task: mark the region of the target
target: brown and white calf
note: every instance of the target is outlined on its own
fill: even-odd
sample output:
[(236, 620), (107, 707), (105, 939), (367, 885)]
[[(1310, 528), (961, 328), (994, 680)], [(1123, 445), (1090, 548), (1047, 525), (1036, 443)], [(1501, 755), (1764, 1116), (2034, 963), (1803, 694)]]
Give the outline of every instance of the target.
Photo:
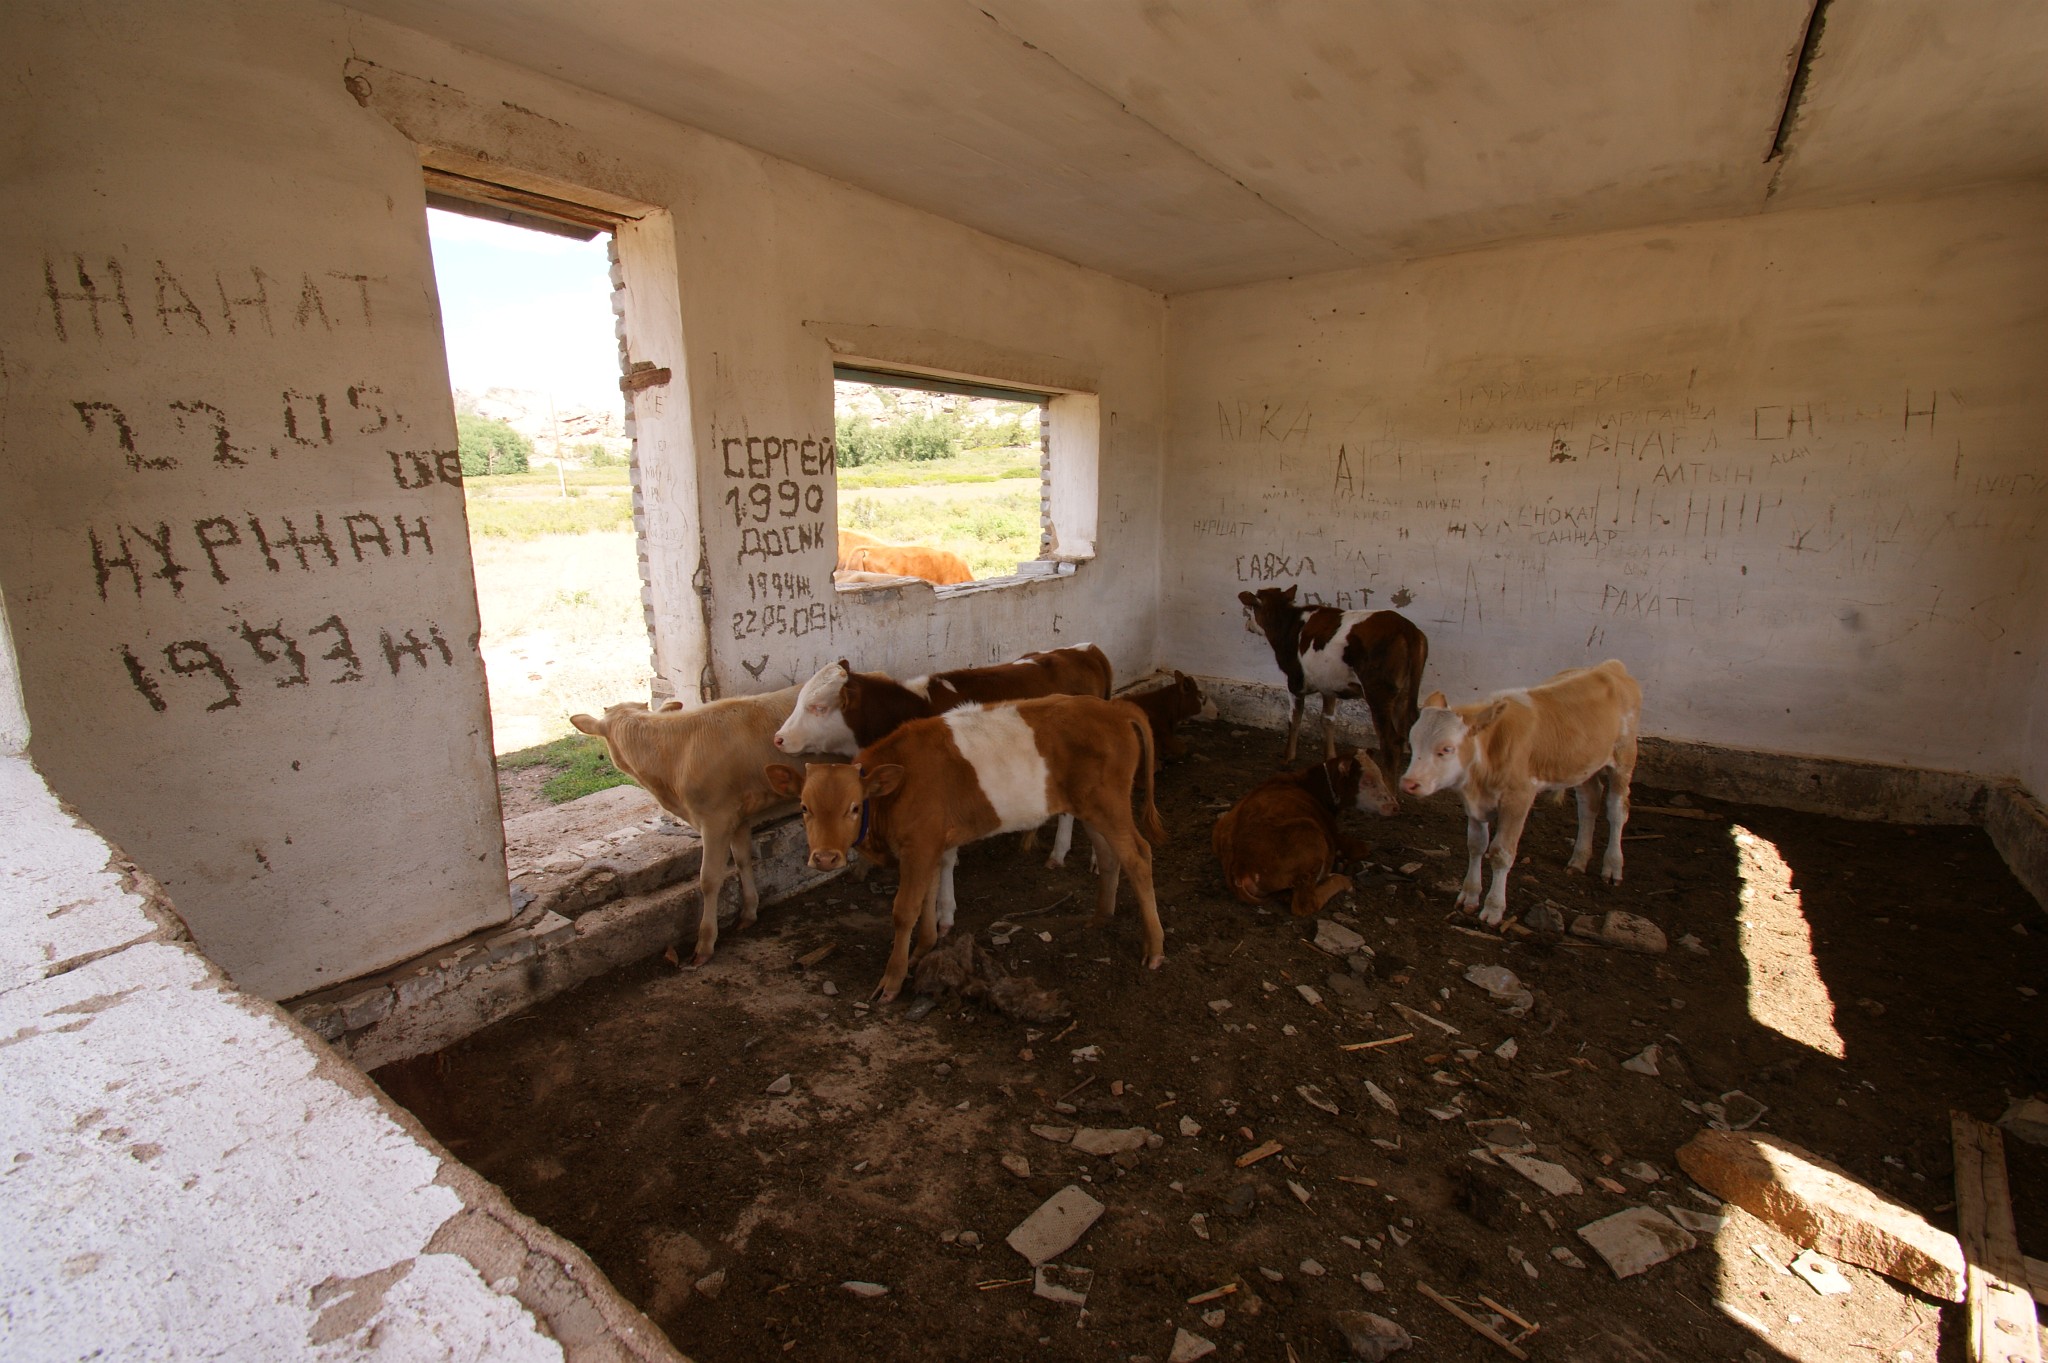
[[(913, 719), (933, 717), (968, 703), (990, 704), (1061, 694), (1109, 697), (1113, 680), (1110, 662), (1099, 647), (1086, 643), (1059, 649), (1028, 653), (1011, 663), (947, 671), (898, 682), (881, 673), (855, 673), (846, 659), (825, 666), (803, 684), (796, 707), (774, 737), (776, 747), (790, 753), (815, 752), (850, 757)], [(1062, 816), (1048, 866), (1062, 867), (1072, 839), (1072, 819)], [(945, 868), (942, 898), (950, 916), (953, 902), (951, 861)]]
[[(752, 862), (752, 828), (762, 817), (788, 809), (787, 800), (768, 783), (762, 768), (777, 756), (772, 736), (794, 708), (798, 687), (771, 693), (716, 701), (686, 711), (674, 702), (655, 712), (639, 701), (609, 705), (601, 719), (584, 713), (570, 716), (575, 728), (604, 740), (613, 764), (647, 790), (662, 808), (691, 826), (701, 836), (700, 901), (693, 966), (707, 963), (716, 948), (719, 895), (727, 877), (728, 858), (737, 866), (742, 900), (739, 927), (754, 923), (759, 903)], [(689, 924), (678, 921), (678, 941), (683, 940)]]
[(1622, 837), (1629, 810), (1629, 787), (1636, 760), (1641, 708), (1641, 689), (1620, 661), (1609, 660), (1597, 666), (1563, 671), (1538, 686), (1503, 692), (1484, 702), (1448, 708), (1442, 693), (1429, 695), (1411, 734), (1413, 757), (1401, 782), (1402, 791), (1422, 797), (1456, 785), (1466, 807), (1469, 863), (1457, 904), (1464, 909), (1481, 908), (1482, 857), (1495, 869), (1479, 917), (1490, 925), (1504, 917), (1507, 878), (1530, 807), (1539, 793), (1571, 787), (1576, 794), (1579, 827), (1568, 869), (1584, 872), (1590, 860), (1601, 773), (1608, 773), (1605, 795), (1609, 834), (1601, 878), (1618, 885), (1623, 873)]
[[(1164, 941), (1153, 888), (1151, 846), (1165, 836), (1154, 801), (1150, 731), (1143, 714), (1125, 702), (1060, 695), (995, 707), (963, 706), (936, 718), (912, 721), (860, 751), (858, 763), (813, 763), (803, 771), (778, 763), (766, 772), (777, 791), (800, 798), (813, 868), (828, 870), (845, 865), (855, 849), (900, 871), (893, 909), (894, 944), (877, 996), (894, 999), (908, 971), (913, 927), (921, 954), (952, 924), (953, 905), (940, 903), (941, 875), (962, 845), (1004, 832), (1035, 828), (1062, 812), (1083, 821), (1101, 866), (1095, 925), (1112, 916), (1120, 876), (1128, 873), (1140, 907), (1147, 967), (1163, 965)], [(1144, 798), (1135, 822), (1131, 807), (1134, 783), (1142, 773)]]
[(1307, 693), (1320, 694), (1327, 759), (1337, 754), (1333, 716), (1340, 697), (1363, 696), (1373, 717), (1380, 765), (1390, 781), (1408, 759), (1407, 736), (1414, 722), (1428, 651), (1427, 636), (1409, 620), (1393, 611), (1340, 611), (1333, 607), (1296, 605), (1297, 586), (1239, 593), (1248, 631), (1266, 637), (1294, 700), (1283, 761), (1294, 761)]
[(1376, 764), (1355, 750), (1303, 770), (1275, 775), (1256, 787), (1216, 821), (1211, 839), (1229, 889), (1242, 902), (1255, 905), (1273, 894), (1291, 892), (1291, 911), (1296, 918), (1314, 915), (1333, 895), (1352, 887), (1349, 878), (1335, 872), (1338, 860), (1360, 860), (1366, 847), (1340, 832), (1337, 821), (1345, 808), (1391, 816), (1399, 807)]
[(1171, 680), (1161, 685), (1123, 691), (1118, 697), (1136, 705), (1145, 713), (1151, 728), (1157, 762), (1162, 763), (1167, 757), (1178, 757), (1186, 747), (1173, 731), (1180, 722), (1192, 719), (1212, 721), (1218, 717), (1217, 709), (1193, 678), (1176, 670), (1171, 673)]

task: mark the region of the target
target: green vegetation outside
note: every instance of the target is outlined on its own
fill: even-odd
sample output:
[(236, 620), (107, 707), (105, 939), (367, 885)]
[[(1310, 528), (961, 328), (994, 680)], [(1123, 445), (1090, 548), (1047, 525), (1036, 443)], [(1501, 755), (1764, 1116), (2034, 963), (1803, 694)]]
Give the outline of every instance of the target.
[(482, 416), (472, 411), (457, 411), (458, 442), (461, 470), (465, 478), (520, 473), (528, 470), (533, 452), (532, 442), (503, 420)]
[(496, 760), (501, 769), (547, 767), (554, 770), (541, 787), (540, 793), (549, 803), (560, 804), (609, 788), (632, 782), (610, 762), (605, 743), (599, 739), (578, 733), (551, 742), (502, 755)]

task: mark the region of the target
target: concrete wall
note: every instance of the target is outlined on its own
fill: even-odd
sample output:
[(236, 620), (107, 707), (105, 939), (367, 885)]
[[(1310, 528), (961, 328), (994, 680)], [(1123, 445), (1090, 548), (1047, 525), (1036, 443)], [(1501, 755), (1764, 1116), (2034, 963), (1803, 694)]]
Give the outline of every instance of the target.
[[(6, 404), (0, 415), (0, 564), (39, 761), (55, 789), (167, 883), (202, 946), (247, 989), (282, 998), (382, 967), (508, 916), (475, 603), (423, 210), (420, 158), (517, 184), (550, 186), (639, 216), (623, 235), (629, 352), (676, 375), (636, 398), (657, 655), (675, 695), (767, 690), (844, 654), (862, 666), (917, 671), (1093, 637), (1128, 671), (1154, 654), (1158, 438), (1164, 423), (1163, 303), (1156, 295), (991, 239), (700, 133), (354, 13), (314, 3), (102, 3), (12, 5), (4, 21), (9, 214), (0, 225)], [(834, 480), (815, 443), (832, 432), (830, 367), (835, 352), (1098, 391), (1103, 413), (1100, 557), (1072, 577), (939, 601), (923, 590), (843, 598), (830, 589)], [(755, 484), (768, 484), (770, 513), (753, 516)]]
[(1913, 203), (1799, 212), (1491, 251), (1172, 299), (1169, 343), (1174, 415), (1166, 490), (1162, 662), (1229, 677), (1278, 680), (1268, 650), (1241, 627), (1238, 591), (1293, 581), (1335, 605), (1401, 608), (1431, 635), (1429, 684), (1461, 700), (1614, 655), (1645, 684), (1647, 730), (1676, 738), (1995, 774), (2013, 774), (2038, 690), (2048, 396), (2038, 379), (2048, 340), (2048, 258), (2038, 237), (2048, 191), (2005, 187)]

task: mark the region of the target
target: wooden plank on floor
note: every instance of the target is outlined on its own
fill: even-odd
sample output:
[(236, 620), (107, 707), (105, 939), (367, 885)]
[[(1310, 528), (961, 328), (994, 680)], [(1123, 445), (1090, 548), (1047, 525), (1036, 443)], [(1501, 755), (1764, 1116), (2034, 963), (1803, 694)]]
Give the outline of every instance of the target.
[(1972, 1363), (2042, 1363), (2034, 1306), (2012, 1216), (2001, 1131), (1961, 1112), (1952, 1112), (1959, 1236), (1967, 1266), (1967, 1295)]

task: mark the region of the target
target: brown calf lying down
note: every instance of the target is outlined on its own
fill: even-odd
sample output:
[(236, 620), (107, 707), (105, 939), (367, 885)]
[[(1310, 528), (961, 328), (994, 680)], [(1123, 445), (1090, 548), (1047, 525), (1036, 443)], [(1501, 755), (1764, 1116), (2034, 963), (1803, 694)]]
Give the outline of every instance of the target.
[[(716, 950), (718, 898), (726, 879), (728, 855), (737, 864), (742, 900), (739, 927), (755, 922), (759, 901), (752, 865), (752, 827), (766, 815), (787, 811), (787, 802), (768, 783), (762, 768), (777, 755), (771, 737), (795, 706), (797, 687), (766, 694), (716, 701), (685, 711), (674, 701), (656, 713), (637, 701), (607, 706), (602, 720), (584, 713), (570, 716), (576, 729), (604, 739), (613, 764), (647, 790), (662, 808), (691, 826), (701, 835), (700, 904), (693, 965), (704, 965)], [(678, 941), (682, 940), (688, 924), (678, 922)]]
[[(1061, 695), (990, 708), (971, 706), (908, 724), (860, 751), (858, 764), (810, 764), (804, 772), (779, 764), (766, 771), (777, 792), (800, 797), (813, 868), (829, 870), (846, 864), (855, 847), (882, 864), (897, 863), (901, 873), (893, 907), (894, 945), (876, 996), (893, 1000), (908, 974), (912, 928), (923, 953), (952, 922), (952, 906), (939, 903), (942, 871), (960, 846), (995, 834), (1036, 828), (1054, 814), (1070, 813), (1084, 822), (1101, 864), (1095, 924), (1105, 923), (1113, 912), (1120, 875), (1128, 872), (1139, 903), (1149, 968), (1164, 964), (1164, 940), (1153, 889), (1150, 845), (1165, 836), (1154, 804), (1150, 731), (1141, 712), (1124, 702)], [(1142, 767), (1144, 798), (1137, 823), (1130, 812), (1133, 785)]]
[(1566, 670), (1535, 687), (1501, 693), (1488, 701), (1449, 708), (1441, 692), (1429, 696), (1412, 732), (1413, 757), (1400, 787), (1419, 797), (1456, 786), (1467, 810), (1468, 869), (1457, 903), (1463, 910), (1481, 907), (1481, 856), (1495, 869), (1480, 915), (1483, 922), (1497, 925), (1504, 917), (1507, 874), (1514, 861), (1525, 820), (1539, 792), (1575, 788), (1579, 827), (1568, 869), (1582, 872), (1589, 864), (1601, 772), (1610, 772), (1605, 793), (1610, 836), (1603, 860), (1602, 879), (1620, 884), (1623, 868), (1622, 840), (1640, 726), (1641, 689), (1619, 660), (1609, 660), (1595, 667)]
[(1391, 781), (1408, 760), (1408, 735), (1414, 721), (1428, 650), (1427, 638), (1417, 626), (1393, 611), (1339, 611), (1333, 607), (1295, 605), (1296, 586), (1239, 593), (1248, 631), (1265, 636), (1295, 698), (1283, 761), (1294, 761), (1307, 692), (1320, 693), (1327, 758), (1337, 754), (1333, 718), (1339, 697), (1363, 695), (1373, 716), (1378, 762)]
[(1314, 915), (1333, 895), (1352, 888), (1350, 878), (1334, 872), (1339, 859), (1360, 860), (1366, 847), (1339, 832), (1338, 819), (1348, 807), (1389, 816), (1399, 807), (1376, 766), (1355, 750), (1303, 770), (1276, 775), (1255, 788), (1218, 819), (1211, 838), (1229, 889), (1242, 902), (1253, 905), (1274, 894), (1291, 891), (1291, 911), (1296, 918)]
[(1162, 764), (1166, 758), (1181, 756), (1186, 747), (1173, 732), (1178, 723), (1190, 719), (1213, 720), (1219, 716), (1196, 681), (1175, 669), (1170, 682), (1150, 689), (1125, 691), (1118, 698), (1136, 705), (1145, 713), (1152, 732), (1157, 762)]
[(960, 556), (950, 551), (923, 546), (892, 544), (852, 531), (840, 530), (836, 570), (919, 578), (939, 586), (974, 581), (971, 570)]

